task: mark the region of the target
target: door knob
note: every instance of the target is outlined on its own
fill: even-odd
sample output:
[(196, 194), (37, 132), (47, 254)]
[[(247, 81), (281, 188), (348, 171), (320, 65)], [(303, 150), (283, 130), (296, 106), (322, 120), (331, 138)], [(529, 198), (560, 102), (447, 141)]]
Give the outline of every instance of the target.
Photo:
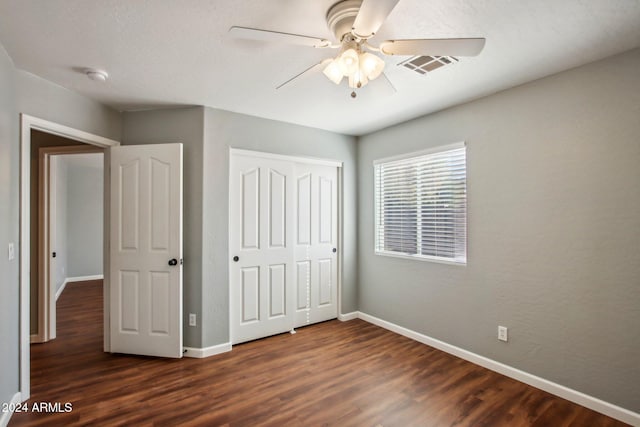
[(337, 248), (333, 248), (332, 251), (334, 253), (338, 252), (337, 251)]
[(238, 262), (239, 261), (239, 257), (238, 256), (234, 256), (233, 259), (234, 262)]
[(177, 259), (173, 258), (168, 261), (168, 265), (171, 266), (176, 266), (177, 264)]

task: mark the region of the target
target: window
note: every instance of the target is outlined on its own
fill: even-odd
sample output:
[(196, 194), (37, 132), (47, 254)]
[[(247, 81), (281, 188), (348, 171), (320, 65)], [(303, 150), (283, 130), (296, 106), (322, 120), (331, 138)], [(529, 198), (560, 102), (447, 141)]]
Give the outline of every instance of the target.
[(464, 142), (432, 150), (374, 162), (375, 184), (375, 250), (378, 254), (466, 264), (466, 151)]

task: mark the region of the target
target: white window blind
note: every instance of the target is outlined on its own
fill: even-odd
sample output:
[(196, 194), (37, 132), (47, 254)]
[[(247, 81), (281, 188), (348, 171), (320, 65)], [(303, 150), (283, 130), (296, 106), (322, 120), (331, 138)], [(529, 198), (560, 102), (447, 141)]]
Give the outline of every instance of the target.
[(466, 150), (463, 144), (456, 144), (455, 148), (448, 146), (434, 152), (414, 154), (404, 158), (378, 161), (374, 163), (375, 179), (375, 249), (378, 254), (445, 261), (466, 264)]

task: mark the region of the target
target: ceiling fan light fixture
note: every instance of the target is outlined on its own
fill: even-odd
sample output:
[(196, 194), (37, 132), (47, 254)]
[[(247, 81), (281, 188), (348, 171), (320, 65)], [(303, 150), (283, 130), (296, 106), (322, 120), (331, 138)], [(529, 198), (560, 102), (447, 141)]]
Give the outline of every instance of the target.
[(324, 75), (330, 80), (337, 85), (341, 82), (343, 78), (343, 74), (339, 65), (336, 60), (330, 60), (330, 61), (323, 71)]
[(349, 81), (348, 81), (350, 89), (351, 88), (357, 89), (365, 86), (368, 82), (367, 76), (363, 74), (361, 70), (357, 70), (356, 73), (353, 74), (348, 77)]
[(385, 66), (385, 62), (378, 56), (368, 52), (362, 52), (358, 44), (354, 47), (346, 47), (338, 57), (329, 61), (323, 72), (327, 78), (336, 84), (340, 84), (343, 77), (347, 77), (349, 86), (356, 89), (364, 86), (370, 81), (375, 79), (381, 75)]
[(352, 75), (358, 71), (359, 67), (359, 56), (357, 51), (353, 48), (349, 48), (344, 51), (339, 57), (338, 64), (344, 76), (348, 76)]
[(360, 72), (369, 80), (373, 80), (380, 76), (383, 71), (385, 66), (385, 62), (381, 58), (376, 55), (366, 52), (361, 54), (359, 59), (360, 65)]

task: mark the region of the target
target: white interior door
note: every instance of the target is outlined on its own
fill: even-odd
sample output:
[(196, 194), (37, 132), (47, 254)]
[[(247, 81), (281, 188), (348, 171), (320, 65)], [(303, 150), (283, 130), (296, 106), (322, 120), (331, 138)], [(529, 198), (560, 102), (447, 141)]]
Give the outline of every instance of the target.
[(111, 352), (182, 358), (182, 144), (157, 144), (136, 146), (118, 146), (110, 149), (111, 225), (110, 234), (110, 324)]
[(291, 330), (293, 326), (293, 277), (291, 253), (293, 232), (291, 209), (293, 166), (291, 162), (240, 155), (232, 155), (230, 169), (230, 232), (231, 332), (232, 343), (239, 343)]
[(337, 288), (338, 274), (337, 263), (338, 217), (337, 195), (338, 187), (336, 166), (296, 163), (295, 168), (296, 184), (296, 236), (294, 245), (296, 278), (296, 292), (295, 327), (332, 319), (337, 317)]

